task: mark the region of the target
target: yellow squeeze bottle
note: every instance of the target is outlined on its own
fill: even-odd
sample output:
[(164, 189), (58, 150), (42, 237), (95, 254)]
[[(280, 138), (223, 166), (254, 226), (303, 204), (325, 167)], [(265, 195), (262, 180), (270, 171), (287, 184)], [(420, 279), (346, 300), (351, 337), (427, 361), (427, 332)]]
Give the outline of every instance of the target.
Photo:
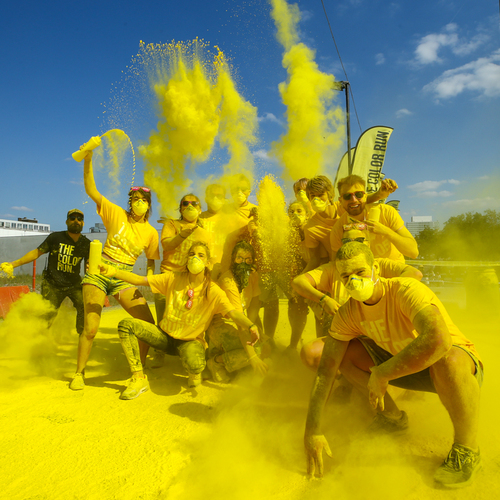
[(368, 215), (368, 220), (371, 221), (379, 222), (380, 221), (381, 209), (380, 204), (377, 204), (370, 208)]
[(98, 267), (101, 261), (102, 245), (100, 241), (96, 239), (90, 243), (89, 262), (88, 274), (100, 274), (99, 267)]
[(72, 155), (73, 159), (78, 162), (81, 162), (84, 157), (85, 157), (87, 152), (94, 149), (100, 145), (101, 143), (101, 137), (99, 136), (93, 136), (95, 137), (91, 137), (82, 150), (75, 151)]

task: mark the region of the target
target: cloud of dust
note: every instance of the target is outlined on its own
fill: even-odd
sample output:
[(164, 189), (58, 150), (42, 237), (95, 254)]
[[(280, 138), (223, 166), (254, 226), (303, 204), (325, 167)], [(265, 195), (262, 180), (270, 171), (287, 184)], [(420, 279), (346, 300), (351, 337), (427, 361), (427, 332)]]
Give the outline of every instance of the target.
[(340, 157), (345, 129), (343, 122), (343, 112), (339, 106), (333, 106), (336, 93), (334, 89), (335, 76), (321, 72), (314, 60), (315, 52), (298, 41), (297, 26), (300, 16), (297, 5), (290, 5), (284, 0), (270, 0), (272, 7), (271, 14), (278, 29), (277, 38), (284, 47), (283, 66), (288, 71), (288, 80), (278, 85), (283, 102), (287, 108), (286, 114), (289, 130), (277, 141), (272, 144), (271, 153), (284, 167), (284, 174), (287, 180), (296, 180), (302, 177), (311, 177), (324, 172), (329, 167), (335, 172)]
[(224, 174), (233, 174), (237, 172), (253, 173), (253, 159), (248, 147), (256, 142), (257, 114), (256, 109), (239, 95), (230, 74), (229, 67), (220, 49), (215, 57), (211, 56), (207, 44), (197, 39), (191, 42), (181, 42), (162, 45), (141, 45), (143, 69), (147, 73), (149, 82), (155, 93), (158, 118), (157, 129), (150, 134), (149, 142), (140, 146), (139, 151), (145, 163), (144, 180), (157, 194), (163, 214), (174, 210), (180, 197), (188, 191), (196, 178), (196, 168), (210, 158), (218, 138), (221, 147), (226, 147), (230, 158), (228, 164), (223, 167)]
[(102, 139), (101, 146), (94, 150), (93, 159), (93, 164), (96, 170), (104, 171), (108, 173), (107, 194), (108, 198), (112, 200), (116, 200), (120, 194), (121, 179), (124, 178), (124, 173), (126, 161), (131, 154), (133, 162), (131, 174), (131, 184), (133, 185), (135, 174), (135, 152), (131, 141), (127, 134), (122, 130), (118, 129), (112, 129), (103, 134), (101, 138)]
[(259, 209), (258, 210), (258, 231), (262, 255), (261, 269), (266, 270), (274, 270), (279, 272), (288, 264), (283, 257), (286, 253), (289, 241), (290, 229), (289, 218), (286, 211), (286, 206), (285, 197), (283, 192), (272, 175), (267, 175), (260, 181), (257, 196)]
[(14, 303), (5, 318), (0, 324), (0, 354), (8, 366), (12, 365), (11, 373), (13, 377), (3, 378), (2, 387), (9, 387), (15, 383), (11, 380), (23, 380), (35, 375), (59, 376), (62, 366), (62, 359), (58, 354), (58, 346), (67, 339), (68, 333), (74, 330), (75, 320), (75, 312), (70, 312), (63, 306), (59, 309), (57, 319), (49, 327), (49, 318), (55, 314), (54, 307), (37, 293), (27, 293)]
[(222, 52), (220, 50), (215, 62), (215, 66), (218, 72), (217, 91), (219, 92), (221, 101), (219, 134), (218, 139), (221, 146), (227, 148), (230, 158), (229, 162), (222, 168), (225, 176), (237, 174), (245, 174), (252, 182), (254, 169), (254, 159), (249, 147), (257, 144), (258, 115), (256, 107), (244, 100), (237, 90), (231, 76), (229, 66)]

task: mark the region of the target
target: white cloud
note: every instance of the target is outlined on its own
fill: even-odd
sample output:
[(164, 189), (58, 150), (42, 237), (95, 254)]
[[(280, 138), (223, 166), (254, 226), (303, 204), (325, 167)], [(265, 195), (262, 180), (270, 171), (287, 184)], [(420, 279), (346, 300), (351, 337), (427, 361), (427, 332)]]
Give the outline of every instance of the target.
[(443, 203), (443, 207), (452, 208), (456, 208), (460, 209), (464, 211), (471, 210), (478, 211), (480, 212), (488, 209), (493, 210), (500, 208), (500, 198), (494, 197), (480, 197), (482, 198), (468, 199), (464, 199), (445, 202)]
[(273, 161), (273, 159), (271, 158), (266, 150), (261, 149), (253, 152), (254, 157), (258, 158), (262, 160), (269, 161)]
[(375, 61), (376, 65), (381, 65), (385, 63), (385, 57), (383, 53), (379, 53), (375, 55)]
[(490, 176), (486, 175), (480, 177), (477, 179), (482, 180), (486, 180), (490, 179)]
[(472, 91), (487, 97), (492, 97), (500, 95), (500, 53), (500, 48), (489, 57), (483, 57), (455, 69), (445, 71), (444, 73), (432, 82), (423, 87), (424, 91), (433, 93), (437, 98), (445, 99), (454, 97), (465, 91)]
[(276, 123), (282, 126), (284, 124), (272, 113), (264, 113), (264, 115), (263, 116), (259, 116), (258, 119), (259, 122), (265, 122), (267, 121)]
[(439, 54), (442, 48), (446, 47), (450, 49), (453, 54), (461, 56), (470, 54), (487, 41), (490, 37), (482, 32), (474, 36), (469, 40), (462, 38), (457, 35), (458, 27), (455, 23), (450, 23), (444, 27), (443, 32), (430, 34), (421, 38), (415, 50), (415, 61), (419, 64), (426, 64), (441, 63), (442, 60)]
[(396, 118), (401, 118), (405, 116), (409, 116), (413, 114), (412, 112), (405, 108), (399, 109), (401, 110), (396, 111)]
[(11, 209), (13, 210), (20, 211), (25, 211), (32, 212), (35, 210), (24, 206), (12, 206)]
[(453, 179), (448, 180), (434, 181), (424, 181), (408, 186), (408, 188), (415, 193), (415, 197), (422, 198), (448, 197), (453, 196), (453, 193), (447, 190), (439, 190), (437, 189), (446, 184), (456, 185), (460, 184), (460, 181)]

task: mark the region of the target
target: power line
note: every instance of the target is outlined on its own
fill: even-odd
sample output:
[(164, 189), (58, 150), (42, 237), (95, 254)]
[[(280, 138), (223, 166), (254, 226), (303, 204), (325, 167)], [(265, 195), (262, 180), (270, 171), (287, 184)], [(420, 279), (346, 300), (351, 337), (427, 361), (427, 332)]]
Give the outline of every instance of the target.
[[(332, 38), (339, 58), (346, 80), (349, 81), (339, 50), (336, 42), (326, 9), (323, 0), (321, 0), (325, 16), (329, 27), (330, 33)], [(353, 105), (359, 128), (361, 133), (362, 130), (355, 103), (353, 94), (352, 89), (352, 85), (349, 85), (349, 91), (351, 95), (351, 98)]]

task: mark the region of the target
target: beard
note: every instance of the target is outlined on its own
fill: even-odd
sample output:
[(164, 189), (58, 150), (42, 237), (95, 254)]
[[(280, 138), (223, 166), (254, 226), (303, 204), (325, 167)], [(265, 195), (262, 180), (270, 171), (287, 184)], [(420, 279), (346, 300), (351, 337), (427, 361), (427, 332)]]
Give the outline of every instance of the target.
[(81, 233), (83, 228), (80, 224), (76, 223), (74, 223), (67, 226), (68, 228), (68, 232), (75, 234), (79, 234)]
[(254, 269), (253, 265), (248, 264), (244, 262), (238, 264), (234, 262), (231, 267), (231, 270), (239, 291), (241, 293), (243, 289), (248, 286), (249, 278), (250, 274)]

